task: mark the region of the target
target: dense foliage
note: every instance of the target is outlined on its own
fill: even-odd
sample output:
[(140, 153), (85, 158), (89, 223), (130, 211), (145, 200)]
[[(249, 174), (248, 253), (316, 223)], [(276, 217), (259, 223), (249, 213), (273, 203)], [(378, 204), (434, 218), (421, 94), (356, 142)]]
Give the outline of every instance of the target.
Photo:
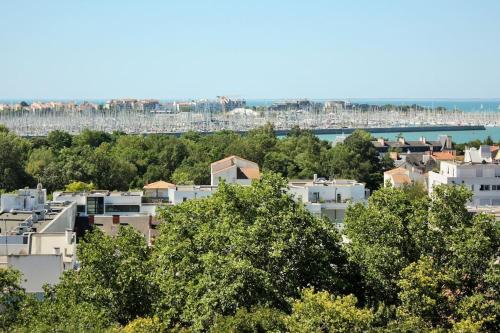
[(106, 236), (98, 229), (88, 234), (78, 248), (80, 270), (66, 272), (58, 286), (47, 286), (43, 301), (32, 299), (19, 287), (20, 277), (16, 272), (0, 269), (0, 324), (2, 330), (18, 332), (342, 332), (500, 332), (500, 269), (499, 264), (500, 230), (493, 218), (484, 214), (472, 215), (464, 208), (472, 193), (461, 187), (436, 187), (431, 199), (416, 190), (385, 188), (375, 192), (366, 206), (360, 204), (350, 207), (346, 217), (345, 242), (331, 224), (311, 215), (284, 191), (285, 179), (269, 173), (249, 187), (224, 184), (213, 197), (185, 202), (162, 211), (160, 235), (149, 249), (143, 237), (131, 227), (123, 227), (115, 238)]
[(163, 180), (179, 184), (210, 184), (210, 163), (230, 155), (236, 155), (257, 162), (263, 170), (279, 173), (288, 178), (312, 178), (314, 174), (326, 177), (347, 177), (366, 182), (369, 188), (374, 189), (381, 185), (383, 171), (393, 165), (380, 162), (370, 142), (370, 134), (359, 131), (350, 136), (345, 143), (332, 147), (325, 141), (321, 141), (311, 132), (296, 128), (284, 138), (277, 138), (272, 126), (268, 125), (254, 130), (244, 135), (228, 131), (205, 135), (190, 132), (178, 137), (166, 135), (126, 135), (122, 133), (111, 134), (88, 130), (73, 136), (63, 131), (53, 131), (45, 138), (20, 138), (3, 127), (0, 130), (0, 190), (10, 191), (40, 182), (51, 192), (64, 189), (66, 185), (75, 182), (84, 182), (98, 189), (121, 190), (140, 188), (146, 183)]

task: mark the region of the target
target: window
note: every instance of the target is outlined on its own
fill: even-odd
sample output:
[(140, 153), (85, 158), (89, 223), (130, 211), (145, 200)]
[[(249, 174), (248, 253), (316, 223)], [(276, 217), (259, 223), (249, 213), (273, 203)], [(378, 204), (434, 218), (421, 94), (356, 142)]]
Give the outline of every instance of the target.
[(320, 201), (319, 196), (319, 192), (313, 192), (312, 195), (313, 195), (313, 199), (312, 202), (314, 203), (318, 203)]
[(341, 202), (341, 194), (339, 193), (337, 193), (336, 201), (339, 203)]
[(87, 200), (87, 214), (90, 215), (100, 215), (104, 214), (104, 197), (88, 197)]
[(84, 205), (77, 205), (77, 213), (85, 213), (86, 210), (86, 206)]
[(480, 191), (490, 191), (490, 185), (482, 184), (484, 185), (480, 185)]
[(138, 212), (140, 211), (140, 207), (137, 205), (106, 205), (106, 211), (107, 213), (116, 212), (125, 212), (123, 213), (130, 212)]
[(500, 191), (500, 185), (492, 185), (491, 187), (493, 191)]

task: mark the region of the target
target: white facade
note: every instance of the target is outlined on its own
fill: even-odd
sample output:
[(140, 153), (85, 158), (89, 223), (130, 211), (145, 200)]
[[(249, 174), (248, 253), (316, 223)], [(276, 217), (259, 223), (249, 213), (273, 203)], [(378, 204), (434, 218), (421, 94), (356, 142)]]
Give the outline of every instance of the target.
[(43, 210), (45, 204), (47, 200), (46, 190), (41, 188), (40, 184), (37, 189), (22, 189), (18, 190), (16, 194), (2, 194), (0, 200), (0, 210), (7, 212), (12, 210), (17, 211), (36, 211)]
[[(53, 197), (54, 201), (61, 202), (67, 201), (76, 203), (78, 213), (83, 216), (92, 215), (106, 215), (110, 216), (115, 215), (131, 216), (141, 212), (142, 206), (142, 201), (143, 193), (139, 191), (133, 192), (120, 192), (98, 191), (93, 191), (89, 192), (54, 192)], [(149, 208), (148, 212), (152, 210)]]
[(168, 195), (170, 204), (176, 205), (188, 200), (205, 198), (210, 196), (214, 194), (217, 189), (217, 186), (203, 185), (182, 185), (175, 188), (169, 189), (169, 193)]
[(442, 161), (439, 172), (429, 172), (429, 194), (431, 194), (434, 186), (442, 184), (447, 184), (464, 185), (474, 193), (470, 204), (473, 206), (496, 206), (500, 205), (500, 165), (496, 163), (464, 163), (448, 161)]
[(355, 203), (360, 202), (365, 203), (369, 192), (365, 188), (365, 184), (357, 182), (353, 180), (337, 180), (329, 181), (322, 179), (317, 179), (310, 181), (291, 181), (289, 184), (289, 192), (293, 195), (295, 199), (304, 203), (306, 207), (311, 213), (320, 217), (326, 217), (331, 221), (337, 223), (343, 223), (345, 212), (350, 203)]
[(260, 176), (259, 166), (254, 162), (235, 156), (231, 156), (211, 164), (211, 186), (217, 186), (222, 179), (227, 183), (235, 183), (243, 185), (250, 185), (253, 179), (258, 179)]
[(8, 257), (8, 266), (19, 271), (22, 275), (21, 287), (25, 289), (27, 293), (43, 293), (43, 284), (48, 284), (53, 285), (58, 283), (64, 269), (63, 266), (62, 256), (54, 254), (48, 254), (44, 255), (12, 255)]

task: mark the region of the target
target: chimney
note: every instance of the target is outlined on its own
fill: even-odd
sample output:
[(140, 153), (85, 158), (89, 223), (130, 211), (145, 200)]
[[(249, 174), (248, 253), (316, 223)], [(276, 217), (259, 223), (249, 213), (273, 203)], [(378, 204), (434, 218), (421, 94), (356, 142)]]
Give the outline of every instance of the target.
[(385, 142), (384, 138), (379, 138), (377, 139), (378, 143), (379, 143), (383, 146), (385, 146)]
[(390, 152), (390, 158), (393, 160), (398, 160), (399, 158), (399, 153), (395, 151), (394, 152)]
[(421, 143), (426, 144), (427, 142), (426, 143), (426, 138), (423, 136), (421, 136), (419, 140)]
[(65, 231), (65, 235), (66, 241), (68, 245), (72, 243), (73, 235), (72, 230), (70, 229), (66, 229)]
[(399, 137), (398, 140), (398, 142), (402, 144), (406, 144), (405, 138), (403, 137)]
[(53, 250), (54, 248), (54, 253), (55, 255), (59, 255), (61, 254), (60, 247), (54, 247)]
[(316, 183), (317, 181), (317, 177), (318, 179), (317, 174), (314, 174), (313, 178), (313, 182)]

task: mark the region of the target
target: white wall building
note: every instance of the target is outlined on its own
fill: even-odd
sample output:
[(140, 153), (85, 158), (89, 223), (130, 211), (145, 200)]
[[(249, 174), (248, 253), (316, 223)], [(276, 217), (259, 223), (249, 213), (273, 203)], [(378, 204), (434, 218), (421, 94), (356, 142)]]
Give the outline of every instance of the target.
[(52, 284), (57, 283), (63, 271), (73, 269), (76, 264), (76, 236), (73, 231), (77, 205), (73, 202), (64, 202), (54, 203), (46, 201), (46, 191), (39, 185), (37, 189), (27, 189), (19, 190), (17, 194), (9, 194), (1, 196), (2, 208), (0, 215), (0, 267), (9, 267), (19, 270), (23, 276), (21, 285), (27, 292), (41, 294), (43, 291), (42, 286), (47, 283)]
[(439, 172), (429, 172), (429, 194), (433, 192), (433, 187), (442, 184), (447, 184), (464, 185), (474, 193), (470, 205), (473, 206), (500, 206), (500, 164), (493, 162), (486, 152), (489, 148), (487, 149), (482, 146), (480, 150), (472, 149), (466, 150), (465, 157), (463, 162), (455, 161), (442, 161)]
[(345, 212), (350, 203), (355, 203), (360, 202), (365, 203), (370, 192), (365, 188), (365, 184), (357, 182), (354, 180), (334, 180), (330, 181), (322, 178), (318, 179), (316, 177), (312, 180), (294, 180), (289, 183), (289, 192), (293, 195), (296, 200), (303, 202), (308, 210), (313, 214), (320, 217), (327, 217), (330, 221), (341, 224), (344, 220)]
[(217, 186), (222, 179), (227, 183), (235, 183), (243, 185), (250, 185), (252, 180), (260, 178), (260, 171), (257, 163), (247, 160), (237, 156), (230, 156), (211, 164), (211, 186)]

